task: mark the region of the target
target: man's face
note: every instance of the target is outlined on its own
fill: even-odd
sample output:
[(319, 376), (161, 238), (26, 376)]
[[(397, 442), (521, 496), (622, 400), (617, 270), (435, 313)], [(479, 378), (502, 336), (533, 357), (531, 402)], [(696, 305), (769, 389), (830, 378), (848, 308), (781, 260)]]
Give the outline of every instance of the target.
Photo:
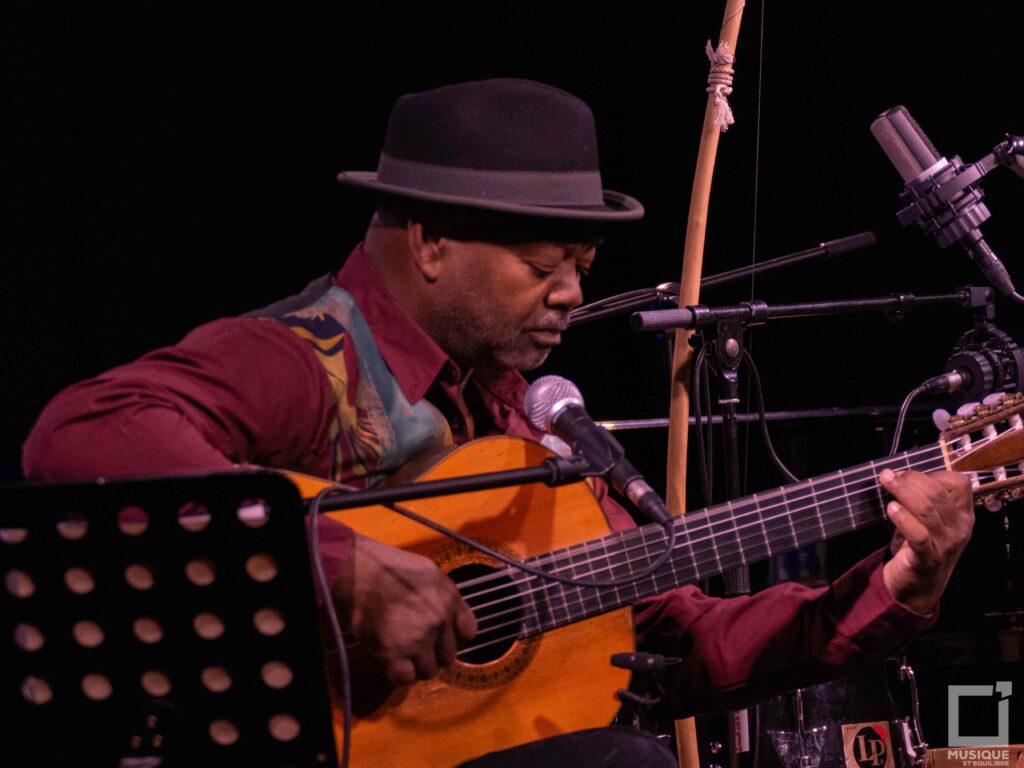
[(435, 305), (433, 335), (442, 347), (461, 367), (484, 371), (505, 369), (530, 370), (541, 365), (551, 350), (560, 343), (560, 335), (568, 326), (568, 312), (583, 302), (579, 279), (589, 271), (595, 256), (593, 244), (541, 242), (511, 245), (440, 238), (437, 243), (447, 261), (438, 282), (441, 300)]

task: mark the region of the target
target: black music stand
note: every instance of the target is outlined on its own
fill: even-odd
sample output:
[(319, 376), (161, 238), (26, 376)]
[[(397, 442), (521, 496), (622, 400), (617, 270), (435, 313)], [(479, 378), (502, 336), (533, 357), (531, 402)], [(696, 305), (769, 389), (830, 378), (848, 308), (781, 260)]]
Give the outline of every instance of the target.
[(243, 471), (212, 475), (51, 486), (0, 487), (0, 705), (0, 761), (6, 765), (187, 766), (321, 766), (337, 764), (301, 499), (287, 479), (267, 471)]

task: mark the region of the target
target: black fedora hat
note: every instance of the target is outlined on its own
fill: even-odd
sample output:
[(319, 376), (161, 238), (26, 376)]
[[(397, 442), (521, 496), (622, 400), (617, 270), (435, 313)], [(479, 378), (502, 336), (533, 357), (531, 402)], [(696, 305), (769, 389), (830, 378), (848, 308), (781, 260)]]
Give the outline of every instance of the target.
[(602, 188), (593, 113), (578, 97), (548, 85), (524, 79), (496, 79), (452, 85), (400, 97), (393, 106), (377, 172), (348, 171), (337, 174), (342, 185), (411, 199), (549, 219), (601, 222), (636, 220), (643, 216), (643, 207), (635, 198)]

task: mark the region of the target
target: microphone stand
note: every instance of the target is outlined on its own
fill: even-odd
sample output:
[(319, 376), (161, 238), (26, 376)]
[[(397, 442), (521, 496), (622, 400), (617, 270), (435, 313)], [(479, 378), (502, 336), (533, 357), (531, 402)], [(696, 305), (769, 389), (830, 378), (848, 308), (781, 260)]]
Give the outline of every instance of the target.
[[(864, 232), (821, 243), (814, 247), (779, 257), (754, 265), (737, 268), (701, 279), (701, 289), (717, 287), (776, 269), (789, 266), (820, 257), (833, 257), (876, 245), (877, 239), (873, 232)], [(609, 297), (575, 309), (570, 312), (570, 325), (574, 327), (628, 311), (652, 305), (677, 304), (680, 290), (679, 282), (669, 282), (647, 289), (639, 289)]]
[(949, 294), (918, 296), (908, 293), (891, 295), (886, 297), (771, 305), (759, 300), (743, 302), (737, 305), (721, 307), (709, 307), (705, 305), (692, 305), (685, 308), (636, 312), (631, 317), (631, 326), (638, 331), (659, 331), (696, 328), (715, 323), (738, 321), (745, 327), (760, 325), (771, 319), (843, 315), (880, 311), (895, 320), (902, 318), (907, 311), (923, 307), (949, 305), (975, 310), (994, 304), (994, 293), (990, 287), (965, 286)]
[[(895, 320), (913, 308), (949, 305), (971, 309), (977, 314), (991, 314), (994, 295), (992, 289), (967, 286), (949, 294), (917, 297), (912, 294), (897, 294), (889, 297), (773, 305), (760, 301), (743, 302), (739, 305), (713, 308), (703, 304), (676, 309), (637, 312), (631, 316), (631, 325), (636, 330), (659, 332), (681, 328), (691, 329), (714, 324), (714, 337), (710, 345), (710, 353), (718, 375), (718, 402), (721, 409), (726, 497), (731, 500), (741, 496), (737, 407), (739, 403), (738, 373), (741, 363), (750, 358), (743, 345), (743, 336), (748, 327), (765, 323), (770, 319), (835, 315), (882, 311)], [(740, 567), (723, 573), (728, 597), (751, 594), (748, 568)], [(749, 720), (746, 709), (730, 714), (730, 740), (737, 744), (749, 744)], [(710, 482), (706, 476), (703, 439), (698, 435), (697, 443), (698, 457), (702, 465), (701, 475), (706, 495), (710, 496)], [(696, 382), (700, 382), (701, 366), (707, 361), (708, 349), (698, 354), (693, 374)], [(699, 405), (701, 397), (695, 383), (694, 400)], [(809, 765), (809, 758), (802, 756), (801, 767)], [(784, 471), (773, 450), (769, 442), (768, 449)], [(696, 422), (699, 431), (702, 419), (698, 416)], [(798, 692), (798, 706), (802, 703)]]

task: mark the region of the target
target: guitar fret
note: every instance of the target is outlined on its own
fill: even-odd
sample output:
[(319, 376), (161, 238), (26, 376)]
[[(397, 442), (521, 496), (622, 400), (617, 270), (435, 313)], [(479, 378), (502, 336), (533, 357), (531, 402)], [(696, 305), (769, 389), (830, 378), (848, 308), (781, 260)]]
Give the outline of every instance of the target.
[[(633, 544), (631, 541), (641, 537), (635, 534), (631, 536), (627, 535), (623, 539), (624, 544), (623, 548), (625, 551), (621, 554), (626, 565), (626, 571), (631, 577), (635, 575), (635, 571), (633, 567), (633, 560), (634, 558), (632, 550)], [(635, 580), (628, 583), (625, 589), (631, 590), (633, 599), (640, 599), (641, 594), (639, 589), (639, 585)]]
[(710, 512), (707, 518), (708, 529), (713, 532), (707, 538), (710, 545), (710, 550), (714, 555), (718, 568), (717, 573), (722, 573), (725, 569), (722, 563), (716, 540), (713, 531), (710, 515), (714, 513)]
[[(681, 576), (674, 554), (679, 548), (678, 533), (673, 553), (663, 565), (653, 574), (644, 580), (643, 583), (649, 585), (646, 591), (647, 595), (659, 593), (685, 582)], [(659, 535), (655, 555), (651, 558), (652, 563), (661, 557), (669, 541), (668, 532), (659, 526), (657, 530)]]
[[(523, 606), (522, 635), (527, 637), (544, 632), (545, 624), (539, 602), (544, 599), (542, 594), (532, 599), (524, 594), (535, 590), (535, 583), (541, 581), (538, 577), (507, 567), (504, 572), (509, 573), (511, 582), (521, 596), (521, 602)], [(516, 578), (511, 572), (518, 574), (526, 578)]]
[[(776, 527), (782, 528), (786, 527), (790, 528), (790, 532), (792, 545), (784, 548), (787, 553), (800, 548), (800, 538), (797, 534), (797, 527), (795, 522), (797, 514), (790, 505), (790, 500), (787, 493), (783, 491), (783, 496), (786, 500), (785, 505), (785, 510), (784, 521)], [(811, 498), (812, 494), (807, 494), (797, 499), (798, 502)], [(810, 485), (805, 489), (810, 490)]]
[(809, 512), (814, 515), (816, 526), (818, 532), (814, 534), (808, 533), (801, 542), (801, 546), (829, 537), (824, 524), (826, 519), (833, 520), (836, 512), (843, 513), (850, 511), (850, 500), (847, 483), (841, 472), (824, 476), (819, 481), (815, 482), (815, 507)]
[[(604, 612), (603, 593), (602, 589), (591, 587), (579, 588), (580, 610), (585, 615), (592, 615)], [(594, 566), (595, 559), (591, 557), (589, 550), (585, 550), (585, 554), (589, 581), (609, 581), (613, 576), (608, 574), (604, 569), (597, 571)]]
[(796, 520), (803, 522), (812, 514), (819, 522), (830, 500), (828, 493), (830, 489), (824, 485), (825, 481), (831, 477), (827, 475), (817, 481), (813, 480), (808, 481), (809, 497), (812, 503), (800, 511), (800, 515), (793, 518), (795, 535), (798, 548), (809, 545), (811, 537), (806, 534), (802, 535), (796, 532)]
[[(841, 485), (841, 489), (851, 526), (856, 527), (856, 521), (854, 515), (852, 503), (852, 497), (850, 493), (849, 488), (842, 470), (839, 470), (838, 475)], [(828, 537), (827, 531), (826, 533), (823, 526), (823, 534), (824, 538)]]
[[(865, 466), (866, 477), (855, 482), (862, 483), (867, 483), (869, 487), (850, 493), (851, 503), (856, 503), (855, 513), (851, 515), (851, 523), (854, 528), (860, 527), (864, 525), (879, 520), (878, 510), (873, 499), (880, 487), (877, 480), (878, 465), (872, 462)], [(884, 506), (880, 509), (884, 514)]]
[[(764, 516), (761, 512), (761, 510), (757, 510), (756, 515), (761, 531), (761, 536), (765, 547), (766, 557), (772, 557), (774, 554), (767, 528), (765, 524)], [(783, 510), (783, 516), (790, 520), (792, 515), (787, 492), (784, 488), (780, 488), (780, 496), (782, 500)]]
[[(820, 504), (816, 504), (813, 510), (813, 514), (818, 526), (821, 536), (820, 540), (824, 540), (828, 538), (828, 534), (825, 527), (824, 511)], [(847, 499), (846, 492), (846, 486), (841, 469), (838, 474), (839, 486), (840, 494), (843, 499)]]
[[(553, 586), (556, 592), (556, 597), (561, 599), (561, 606), (559, 607), (555, 603), (555, 618), (560, 611), (564, 615), (565, 623), (569, 623), (571, 615), (566, 597), (566, 593), (568, 585), (555, 584)], [(559, 564), (563, 567), (568, 564), (568, 576), (575, 577), (575, 570), (572, 566), (571, 555), (566, 563)]]
[[(606, 580), (618, 580), (619, 577), (613, 562), (609, 554), (607, 543), (607, 539), (602, 539), (601, 543), (603, 554), (603, 561), (608, 563), (609, 567), (605, 570), (606, 576)], [(615, 605), (620, 598), (618, 585), (606, 588), (607, 592), (611, 593), (613, 598), (608, 604)], [(602, 608), (605, 608), (603, 595), (603, 591), (601, 600)]]
[[(675, 551), (678, 545), (678, 535), (675, 542), (677, 543), (673, 547), (673, 551), (669, 556), (666, 564), (670, 572), (669, 576), (670, 586), (673, 584), (686, 583), (681, 581), (681, 575), (680, 571), (681, 565), (677, 560), (675, 556)], [(663, 546), (667, 547), (670, 539), (668, 530), (664, 530), (664, 541)], [(653, 578), (655, 584), (660, 583), (656, 573)]]
[[(566, 585), (565, 593), (571, 592), (573, 599), (569, 606), (570, 613), (574, 615), (587, 614), (587, 600), (593, 597), (594, 588), (586, 587), (575, 587)], [(595, 577), (592, 560), (589, 556), (588, 552), (585, 548), (582, 552), (582, 559), (577, 559), (574, 569), (574, 574), (576, 578), (593, 581)]]
[[(874, 489), (878, 499), (879, 507), (884, 516), (887, 504), (883, 495), (884, 489), (880, 482), (876, 482)], [(877, 469), (873, 463), (871, 468)]]
[[(739, 558), (738, 562), (744, 564), (761, 560), (769, 556), (769, 546), (764, 532), (762, 508), (765, 504), (763, 495), (760, 500), (755, 498), (749, 501), (740, 499), (731, 504), (732, 514), (732, 523), (736, 538)], [(755, 523), (759, 525), (761, 529), (760, 534), (755, 528)], [(772, 507), (777, 506), (773, 500), (768, 505)]]
[(708, 517), (711, 542), (718, 566), (723, 571), (728, 569), (734, 550), (738, 546), (738, 542), (730, 542), (726, 538), (730, 530), (736, 531), (731, 522), (731, 502), (726, 502), (714, 510)]
[(677, 543), (681, 535), (684, 542), (684, 546), (689, 555), (693, 572), (692, 579), (695, 581), (701, 577), (701, 571), (696, 556), (695, 548), (692, 541), (689, 529), (686, 524), (686, 518), (684, 517), (676, 523), (678, 529), (677, 536)]

